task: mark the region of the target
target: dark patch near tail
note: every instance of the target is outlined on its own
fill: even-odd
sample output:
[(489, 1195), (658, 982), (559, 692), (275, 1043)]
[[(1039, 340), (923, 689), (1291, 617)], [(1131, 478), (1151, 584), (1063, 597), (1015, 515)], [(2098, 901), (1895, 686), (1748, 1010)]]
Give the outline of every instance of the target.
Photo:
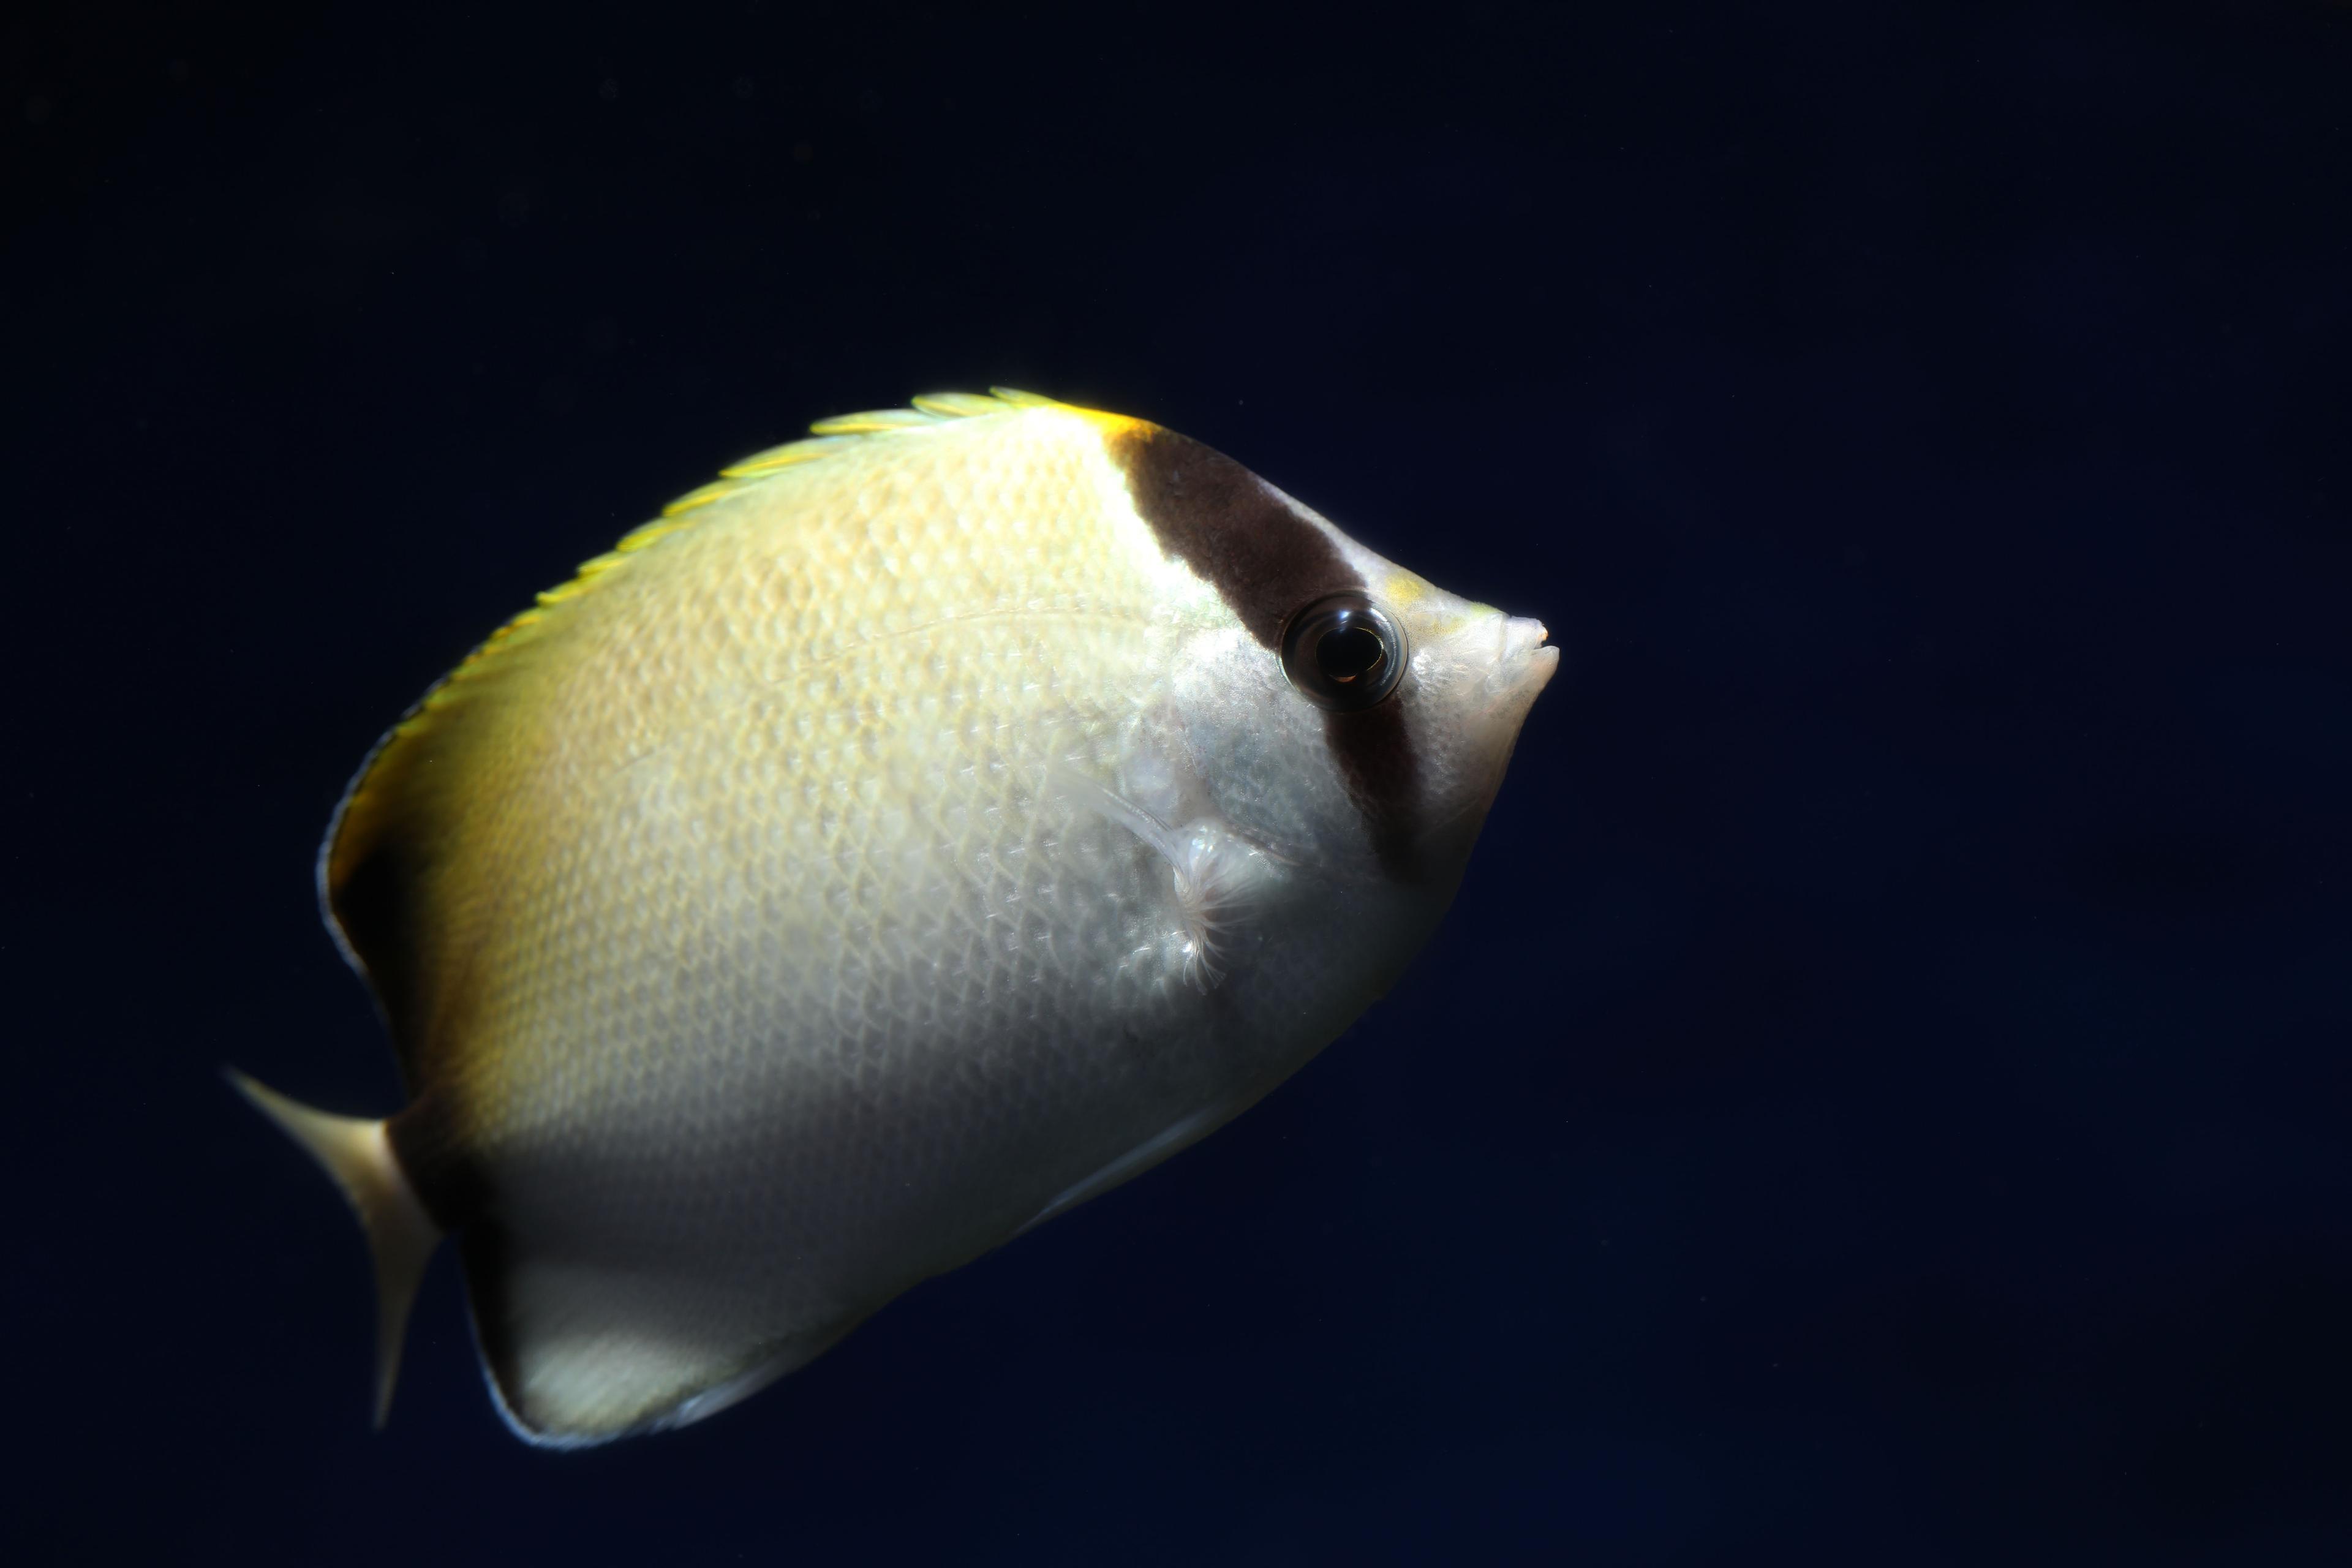
[(468, 1229), (460, 1238), (460, 1257), (478, 1352), (508, 1410), (521, 1420), (515, 1326), (509, 1285), (512, 1278), (514, 1249), (503, 1227), (494, 1220), (486, 1220)]
[(448, 916), (435, 882), (441, 869), (417, 833), (384, 832), (356, 847), (357, 854), (333, 876), (327, 891), (328, 911), (352, 954), (383, 1016), (405, 1090), (414, 1101), (450, 1093), (452, 1055), (469, 1036), (482, 992), (478, 947), (433, 950), (427, 943)]
[(331, 913), (352, 952), (360, 956), (366, 980), (384, 1015), (408, 1094), (419, 1094), (425, 1075), (416, 1043), (424, 1030), (429, 1010), (423, 964), (412, 940), (425, 920), (422, 909), (425, 866), (402, 836), (385, 835), (368, 847), (367, 853), (330, 888)]
[(443, 1089), (428, 1089), (386, 1123), (386, 1137), (413, 1192), (437, 1226), (445, 1232), (455, 1232), (474, 1223), (491, 1209), (490, 1186), (478, 1161), (469, 1151), (462, 1119), (451, 1094)]
[[(1165, 551), (1213, 585), (1253, 637), (1270, 650), (1278, 649), (1283, 625), (1294, 613), (1332, 592), (1369, 590), (1328, 534), (1245, 467), (1200, 442), (1150, 424), (1138, 424), (1108, 440), (1109, 454), (1126, 473), (1133, 503)], [(1369, 826), (1383, 870), (1402, 881), (1420, 876), (1413, 820), (1421, 799), (1418, 761), (1399, 699), (1360, 712), (1326, 714), (1325, 733), (1355, 803)]]
[(509, 1410), (519, 1410), (513, 1317), (509, 1289), (513, 1248), (506, 1229), (493, 1213), (493, 1190), (479, 1160), (469, 1152), (460, 1112), (446, 1089), (429, 1089), (387, 1122), (386, 1136), (415, 1194), (439, 1228), (456, 1234), (479, 1352)]

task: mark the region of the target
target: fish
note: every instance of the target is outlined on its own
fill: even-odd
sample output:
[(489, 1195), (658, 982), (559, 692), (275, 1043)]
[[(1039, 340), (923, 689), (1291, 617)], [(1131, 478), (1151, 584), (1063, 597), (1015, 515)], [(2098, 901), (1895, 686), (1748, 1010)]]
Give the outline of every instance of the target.
[(378, 1296), (374, 1425), (385, 1423), (413, 1298), (442, 1239), (455, 1236), (480, 1363), (499, 1415), (530, 1444), (579, 1447), (700, 1421), (808, 1363), (894, 1298), (1141, 1173), (1239, 1115), (1316, 1055), (1392, 984), (1450, 904), (1530, 706), (1559, 662), (1543, 625), (1455, 595), (1376, 554), (1232, 458), (1151, 422), (1003, 388), (837, 418), (727, 468), (499, 628), (427, 692), (369, 753), (334, 813), (316, 865), (324, 922), (379, 1005), (405, 1099), (387, 1118), (319, 1111), (230, 1068), (232, 1084), (325, 1169), (356, 1212), (371, 1247)]

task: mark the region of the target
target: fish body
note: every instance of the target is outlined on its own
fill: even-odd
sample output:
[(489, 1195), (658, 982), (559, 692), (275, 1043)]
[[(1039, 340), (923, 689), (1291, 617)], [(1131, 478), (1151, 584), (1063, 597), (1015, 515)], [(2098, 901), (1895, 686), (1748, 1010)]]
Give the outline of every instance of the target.
[(1149, 423), (1009, 394), (920, 399), (915, 411), (850, 417), (728, 471), (492, 637), (386, 736), (352, 784), (320, 855), (327, 918), (383, 1006), (410, 1102), (384, 1121), (326, 1117), (247, 1086), (353, 1196), (376, 1247), (384, 1324), (379, 1400), (387, 1399), (408, 1294), (440, 1235), (457, 1233), (485, 1370), (509, 1424), (533, 1442), (578, 1446), (700, 1418), (806, 1363), (898, 1293), (1158, 1163), (1247, 1107), (1314, 1055), (1391, 983), (1446, 907), (1527, 710), (1555, 662), (1539, 626), (1456, 598), (1369, 552), (1227, 458)]

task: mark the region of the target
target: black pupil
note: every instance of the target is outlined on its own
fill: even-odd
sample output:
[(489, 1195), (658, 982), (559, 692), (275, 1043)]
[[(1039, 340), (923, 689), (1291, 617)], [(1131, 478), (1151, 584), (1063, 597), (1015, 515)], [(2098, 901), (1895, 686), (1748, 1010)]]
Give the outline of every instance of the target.
[(1316, 646), (1316, 662), (1323, 674), (1336, 683), (1350, 683), (1379, 668), (1385, 658), (1385, 649), (1379, 634), (1368, 626), (1357, 624), (1338, 626), (1319, 638)]

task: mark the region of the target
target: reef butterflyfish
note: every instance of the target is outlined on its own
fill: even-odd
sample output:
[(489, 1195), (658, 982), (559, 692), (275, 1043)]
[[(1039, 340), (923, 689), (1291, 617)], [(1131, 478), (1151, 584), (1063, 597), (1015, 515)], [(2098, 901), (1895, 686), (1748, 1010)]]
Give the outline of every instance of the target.
[(317, 867), (326, 922), (381, 1005), (407, 1098), (388, 1118), (330, 1116), (233, 1074), (240, 1089), (329, 1170), (361, 1216), (380, 1290), (376, 1421), (388, 1408), (411, 1300), (439, 1241), (456, 1237), (486, 1379), (508, 1425), (531, 1443), (576, 1447), (699, 1420), (810, 1362), (894, 1297), (1130, 1178), (1210, 1133), (1298, 1069), (1392, 984), (1452, 900), (1528, 710), (1557, 664), (1542, 625), (1454, 595), (1380, 556), (1218, 451), (1152, 424), (1004, 390), (836, 419), (727, 469), (495, 632), (378, 742), (335, 811)]

